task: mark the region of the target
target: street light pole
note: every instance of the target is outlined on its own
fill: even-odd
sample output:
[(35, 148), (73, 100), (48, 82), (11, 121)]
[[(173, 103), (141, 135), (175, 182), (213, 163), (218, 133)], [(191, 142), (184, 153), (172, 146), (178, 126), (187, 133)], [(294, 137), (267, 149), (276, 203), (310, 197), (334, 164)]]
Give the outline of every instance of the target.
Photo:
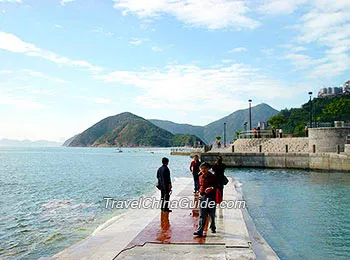
[(224, 123), (224, 147), (226, 147), (226, 123)]
[(309, 96), (310, 96), (309, 103), (310, 103), (309, 108), (310, 112), (309, 110), (309, 118), (310, 126), (308, 127), (312, 128), (312, 92), (308, 92)]
[(250, 99), (248, 100), (249, 104), (249, 126), (250, 132), (252, 130), (252, 126), (251, 113), (251, 104), (252, 100)]

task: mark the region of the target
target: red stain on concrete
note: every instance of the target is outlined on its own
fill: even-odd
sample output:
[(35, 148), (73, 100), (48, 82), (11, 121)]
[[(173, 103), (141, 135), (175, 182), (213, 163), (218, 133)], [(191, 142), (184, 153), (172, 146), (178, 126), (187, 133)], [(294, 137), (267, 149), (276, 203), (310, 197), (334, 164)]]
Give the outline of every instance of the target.
[[(198, 224), (198, 217), (199, 219), (198, 209), (175, 209), (170, 213), (166, 212), (162, 212), (151, 222), (136, 236), (134, 240), (130, 242), (127, 248), (137, 245), (142, 245), (148, 242), (168, 244), (176, 243), (177, 244), (203, 244), (206, 240), (205, 236), (203, 237), (194, 237), (193, 232), (197, 230)], [(208, 220), (205, 228), (204, 235), (206, 234), (208, 226), (209, 221)]]

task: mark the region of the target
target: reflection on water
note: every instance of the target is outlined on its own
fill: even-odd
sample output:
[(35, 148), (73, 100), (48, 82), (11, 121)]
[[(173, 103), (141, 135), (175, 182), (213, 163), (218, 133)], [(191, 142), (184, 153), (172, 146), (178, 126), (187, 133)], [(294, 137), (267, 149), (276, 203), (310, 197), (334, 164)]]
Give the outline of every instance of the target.
[(282, 259), (350, 259), (350, 173), (335, 172), (268, 169), (232, 169), (227, 172), (241, 182), (244, 196), (247, 202), (248, 210), (256, 224), (257, 228)]

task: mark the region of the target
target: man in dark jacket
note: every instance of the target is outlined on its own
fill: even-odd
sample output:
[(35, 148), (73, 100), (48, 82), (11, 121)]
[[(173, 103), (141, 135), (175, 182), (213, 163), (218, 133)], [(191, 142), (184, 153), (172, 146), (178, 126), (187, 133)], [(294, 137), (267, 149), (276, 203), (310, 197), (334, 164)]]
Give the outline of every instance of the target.
[(217, 187), (220, 191), (221, 196), (220, 201), (222, 201), (223, 197), (223, 185), (224, 187), (223, 179), (225, 174), (224, 174), (226, 167), (226, 165), (222, 163), (222, 158), (221, 156), (217, 156), (216, 161), (212, 168), (213, 172), (217, 179)]
[(169, 209), (169, 205), (170, 193), (172, 189), (172, 187), (170, 175), (170, 171), (168, 167), (169, 159), (165, 157), (163, 158), (162, 159), (162, 163), (163, 165), (159, 168), (157, 172), (158, 186), (161, 191), (161, 210), (164, 212), (171, 212), (173, 211)]

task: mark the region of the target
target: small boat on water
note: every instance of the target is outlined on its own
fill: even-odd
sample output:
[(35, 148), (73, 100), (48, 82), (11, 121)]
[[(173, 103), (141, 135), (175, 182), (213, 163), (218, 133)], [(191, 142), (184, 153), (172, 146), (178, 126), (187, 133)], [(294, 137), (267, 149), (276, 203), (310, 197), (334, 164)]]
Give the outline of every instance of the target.
[(123, 151), (119, 148), (117, 148), (116, 151), (118, 153), (122, 153)]

